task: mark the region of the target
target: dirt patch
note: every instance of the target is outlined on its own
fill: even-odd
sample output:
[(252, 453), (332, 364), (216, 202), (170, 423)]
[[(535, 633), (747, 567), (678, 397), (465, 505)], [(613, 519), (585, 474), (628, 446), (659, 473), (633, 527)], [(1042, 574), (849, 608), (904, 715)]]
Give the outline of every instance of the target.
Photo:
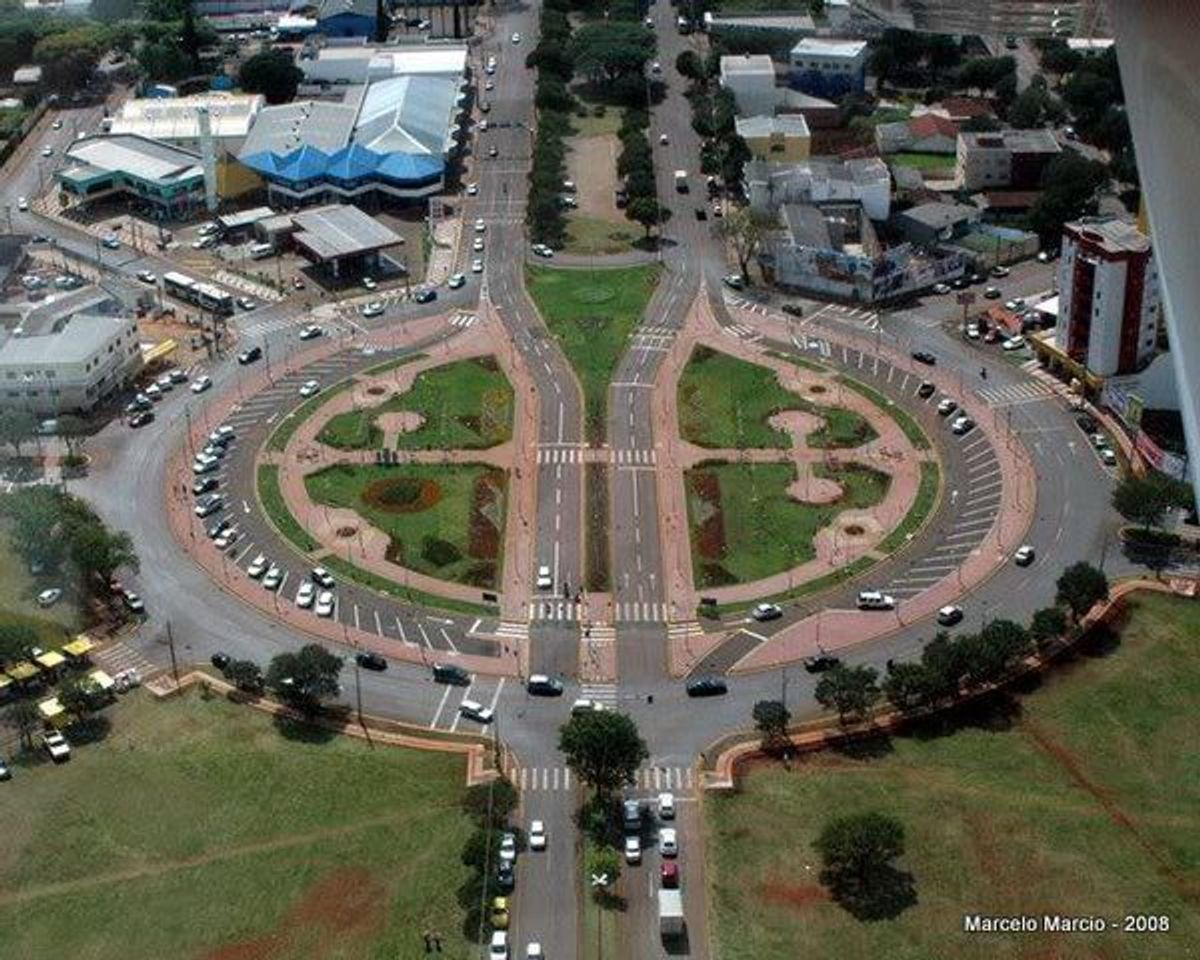
[(843, 528), (844, 533), (849, 536), (861, 536), (865, 531), (861, 525), (856, 524), (852, 524)]
[(809, 393), (820, 395), (828, 392), (827, 388), (823, 385), (819, 384), (814, 384), (808, 387)]
[(378, 396), (382, 395), (386, 392), (386, 388), (376, 385), (365, 388), (365, 393), (372, 396)]
[(361, 495), (361, 499), (370, 506), (388, 513), (417, 513), (430, 509), (442, 499), (442, 489), (435, 481), (418, 479), (411, 477), (396, 477), (377, 480), (368, 485)]
[(569, 142), (568, 170), (577, 187), (576, 197), (579, 213), (620, 224), (624, 222), (624, 215), (615, 205), (617, 157), (620, 151), (620, 142), (614, 134), (572, 138)]
[(469, 529), (468, 553), (471, 557), (482, 560), (494, 560), (499, 556), (502, 521), (503, 494), (505, 487), (506, 476), (502, 470), (488, 470), (477, 479), (473, 489)]
[(353, 537), (358, 533), (358, 528), (354, 526), (342, 526), (337, 528), (336, 533), (337, 538), (348, 539)]
[(708, 515), (700, 520), (696, 532), (697, 550), (701, 558), (706, 561), (718, 561), (723, 558), (726, 544), (721, 502), (720, 483), (716, 474), (705, 471), (695, 471), (690, 479), (694, 496), (704, 503)]
[(760, 888), (761, 897), (768, 903), (782, 904), (799, 909), (803, 909), (812, 905), (829, 901), (828, 892), (821, 886), (816, 884), (800, 885), (790, 885), (779, 882), (772, 882), (764, 885)]

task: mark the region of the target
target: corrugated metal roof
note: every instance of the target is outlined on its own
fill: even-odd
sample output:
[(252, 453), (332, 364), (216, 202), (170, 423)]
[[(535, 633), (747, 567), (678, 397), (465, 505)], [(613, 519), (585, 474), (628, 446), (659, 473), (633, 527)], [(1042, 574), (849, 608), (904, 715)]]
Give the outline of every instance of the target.
[(131, 134), (91, 136), (77, 141), (68, 148), (67, 154), (70, 159), (103, 171), (125, 172), (147, 181), (175, 181), (182, 178), (202, 175), (199, 153)]
[(401, 237), (384, 225), (358, 208), (351, 205), (333, 205), (300, 211), (292, 216), (301, 231), (294, 236), (295, 241), (307, 248), (322, 259), (331, 259), (375, 250), (404, 242)]

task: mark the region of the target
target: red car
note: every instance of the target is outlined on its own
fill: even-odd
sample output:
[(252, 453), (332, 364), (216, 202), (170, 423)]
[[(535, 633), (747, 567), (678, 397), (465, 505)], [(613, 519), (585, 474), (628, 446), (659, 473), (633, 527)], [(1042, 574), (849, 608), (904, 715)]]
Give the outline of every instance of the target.
[(679, 886), (679, 867), (677, 863), (673, 862), (666, 862), (661, 865), (660, 872), (661, 886), (665, 889), (677, 889)]

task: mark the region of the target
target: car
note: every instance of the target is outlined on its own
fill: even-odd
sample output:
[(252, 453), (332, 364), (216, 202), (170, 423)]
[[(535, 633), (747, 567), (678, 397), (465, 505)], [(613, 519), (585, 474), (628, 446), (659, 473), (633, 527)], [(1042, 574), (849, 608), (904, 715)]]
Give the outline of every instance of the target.
[(1022, 297), (1015, 297), (1005, 302), (1005, 308), (1010, 311), (1015, 312), (1020, 312), (1024, 310), (1026, 306), (1026, 300)]
[(961, 608), (951, 605), (940, 608), (937, 614), (937, 621), (939, 625), (946, 626), (954, 626), (963, 620), (964, 614)]
[(532, 695), (539, 696), (561, 696), (564, 691), (564, 686), (561, 681), (544, 674), (532, 674), (528, 679), (526, 683), (527, 692)]
[(1090, 442), (1095, 449), (1100, 450), (1104, 449), (1108, 444), (1107, 438), (1101, 432), (1093, 432), (1089, 438)]
[(1108, 466), (1116, 466), (1118, 462), (1117, 454), (1111, 449), (1107, 448), (1100, 451), (1099, 454), (1101, 461)]
[(1002, 295), (1000, 290), (998, 288), (991, 286), (985, 287), (984, 296), (987, 299), (999, 299)]
[(731, 289), (738, 290), (744, 289), (745, 285), (743, 277), (739, 274), (730, 274), (722, 277), (722, 282)]
[(316, 584), (325, 589), (330, 590), (334, 589), (336, 585), (335, 579), (324, 567), (316, 567), (311, 570), (310, 577)]
[(531, 250), (536, 255), (545, 258), (553, 258), (554, 252), (552, 248), (545, 244), (538, 243), (532, 245)]
[(997, 265), (991, 269), (990, 273), (992, 277), (999, 278), (1007, 277), (1010, 272), (1009, 268), (1001, 265)]
[(952, 426), (952, 432), (957, 435), (964, 435), (972, 430), (975, 426), (975, 421), (966, 415), (962, 415), (953, 421)]
[(191, 247), (196, 250), (203, 250), (212, 248), (216, 246), (218, 242), (217, 236), (213, 235), (203, 236), (192, 242)]
[(967, 338), (974, 340), (980, 339), (981, 333), (979, 324), (975, 322), (972, 322), (967, 324), (964, 331)]
[(485, 82), (484, 87), (485, 91), (490, 91), (494, 90), (495, 86), (495, 82), (489, 77)]
[(202, 375), (192, 382), (190, 389), (195, 394), (199, 394), (211, 388), (212, 384), (211, 378), (206, 375)]
[(572, 714), (584, 713), (594, 711), (598, 712), (603, 711), (604, 705), (598, 701), (587, 698), (578, 698), (573, 703), (571, 709)]
[(42, 148), (41, 153), (42, 156), (47, 158), (53, 156), (54, 151), (52, 147), (47, 145)]
[(453, 273), (448, 279), (447, 284), (450, 289), (458, 289), (464, 286), (466, 282), (466, 278), (464, 274), (460, 273)]
[(461, 716), (484, 725), (490, 724), (494, 718), (494, 711), (490, 708), (484, 706), (476, 701), (465, 699), (459, 703), (458, 712)]
[(270, 564), (263, 554), (258, 554), (252, 561), (246, 571), (247, 575), (252, 579), (256, 579), (263, 576)]
[(1091, 434), (1096, 432), (1098, 428), (1098, 423), (1093, 417), (1087, 414), (1080, 414), (1075, 419), (1077, 426), (1086, 434)]
[(977, 285), (985, 282), (985, 275), (978, 272), (974, 272), (970, 274), (968, 279), (970, 284)]
[(489, 947), (488, 960), (509, 960), (510, 956), (508, 945), (507, 933), (502, 930), (493, 932)]
[(218, 458), (211, 456), (205, 455), (201, 453), (197, 455), (192, 466), (193, 473), (198, 476), (210, 472), (214, 471), (219, 468), (220, 462)]
[(876, 590), (860, 591), (855, 602), (859, 610), (891, 610), (896, 608), (896, 602), (893, 597)]
[(368, 318), (375, 317), (383, 314), (385, 310), (383, 303), (379, 301), (371, 301), (362, 307), (360, 311), (361, 315)]
[(1057, 255), (1054, 251), (1043, 250), (1038, 253), (1036, 257), (1037, 261), (1041, 263), (1050, 263)]
[(243, 296), (237, 298), (236, 303), (239, 308), (245, 311), (251, 311), (257, 308), (257, 303), (251, 298)]
[(307, 287), (304, 278), (298, 275), (296, 275), (291, 278), (291, 284), (294, 290), (303, 290)]
[(499, 847), (499, 858), (502, 860), (515, 861), (517, 854), (516, 835), (510, 831), (506, 831), (501, 836)]
[(841, 659), (824, 653), (819, 654), (807, 656), (802, 661), (807, 672), (812, 673), (819, 673), (827, 671), (841, 665)]
[(231, 527), (224, 532), (214, 540), (214, 544), (215, 548), (222, 552), (226, 550), (236, 542), (241, 537), (236, 528)]
[(70, 747), (64, 736), (59, 731), (50, 731), (43, 735), (42, 741), (51, 758), (55, 763), (64, 762), (70, 758)]
[(372, 291), (376, 289), (378, 285), (372, 277), (368, 276), (364, 276), (361, 280), (361, 284), (366, 290)]
[(37, 603), (40, 608), (47, 608), (53, 606), (61, 599), (63, 592), (61, 588), (50, 588), (40, 592), (37, 597)]
[(471, 269), (473, 273), (482, 273), (484, 269), (484, 260), (477, 258), (472, 261)]
[(489, 124), (487, 118), (482, 118), (479, 123), (479, 130), (482, 132), (486, 132), (489, 128)]
[(511, 38), (511, 42), (514, 44), (519, 44), (521, 40), (520, 33), (514, 32)]
[(63, 119), (57, 118), (52, 122), (52, 129), (57, 130), (62, 129), (63, 125)]
[(472, 247), (474, 252), (484, 252), (484, 241), (482, 237), (476, 237), (473, 242)]
[(0, 757), (0, 781), (5, 781), (11, 779), (11, 770), (3, 757)]
[(485, 66), (485, 73), (489, 75), (494, 75), (496, 70), (496, 64), (494, 59), (489, 59)]
[(261, 347), (256, 345), (245, 350), (238, 354), (237, 360), (240, 365), (248, 365), (255, 362), (261, 358), (263, 352)]
[(663, 820), (673, 820), (675, 816), (675, 801), (673, 793), (665, 792), (658, 795), (657, 802), (657, 809), (658, 817)]
[(220, 519), (209, 527), (207, 531), (207, 535), (210, 540), (214, 540), (222, 534), (232, 526), (232, 521), (228, 516)]
[(436, 299), (437, 295), (436, 291), (432, 289), (425, 289), (416, 293), (414, 297), (414, 301), (419, 304), (423, 304), (431, 302)]
[(951, 286), (952, 290), (963, 290), (968, 286), (970, 281), (967, 277), (958, 277), (951, 281)]
[(220, 482), (219, 478), (213, 477), (200, 477), (195, 480), (192, 486), (192, 491), (194, 495), (199, 496), (209, 492), (217, 488)]
[(355, 658), (356, 663), (361, 667), (365, 669), (377, 672), (382, 672), (387, 670), (387, 662), (385, 658), (377, 653), (369, 651), (358, 652)]
[(307, 380), (300, 388), (299, 392), (300, 396), (306, 398), (314, 396), (321, 391), (320, 383), (316, 380)]
[(147, 284), (155, 284), (157, 280), (156, 274), (151, 271), (142, 269), (138, 271), (136, 275), (138, 280)]
[[(492, 159), (497, 158), (499, 154), (498, 149), (495, 145), (491, 145), (488, 150), (488, 157)], [(486, 107), (486, 104), (483, 106)]]
[(947, 397), (941, 400), (938, 404), (937, 409), (938, 414), (942, 416), (947, 416), (954, 412), (958, 406), (955, 400)]
[(533, 820), (530, 824), (528, 832), (528, 843), (530, 850), (537, 851), (545, 850), (547, 845), (547, 836), (544, 822), (540, 820)]
[(189, 378), (188, 374), (183, 370), (178, 368), (174, 368), (167, 372), (173, 384), (180, 385), (187, 382)]
[(314, 584), (308, 580), (304, 580), (300, 585), (295, 596), (295, 606), (305, 609), (312, 607), (316, 596), (316, 589)]
[(936, 365), (937, 361), (936, 356), (930, 352), (918, 350), (911, 353), (911, 357), (918, 362), (930, 366)]
[(17, 204), (18, 210), (23, 212), (28, 210), (28, 203), (26, 197), (20, 196), (22, 197), (18, 197)]
[(218, 459), (223, 459), (226, 453), (225, 445), (220, 443), (213, 443), (209, 442), (201, 451), (203, 455), (214, 457)]
[(123, 596), (124, 604), (131, 613), (139, 615), (145, 613), (145, 606), (139, 595), (132, 591), (126, 591)]
[(537, 589), (542, 590), (551, 589), (553, 586), (553, 579), (551, 573), (551, 568), (547, 565), (539, 565), (536, 574), (536, 585)]
[(708, 216), (706, 208), (698, 207), (694, 210), (695, 218), (699, 221), (706, 221)]
[(625, 831), (639, 832), (641, 828), (643, 811), (641, 801), (630, 798), (622, 801), (622, 823)]
[(659, 851), (662, 857), (667, 858), (675, 858), (678, 854), (678, 843), (676, 830), (672, 828), (664, 828), (659, 831), (658, 840)]
[(916, 392), (918, 397), (923, 399), (927, 399), (932, 396), (936, 391), (936, 385), (928, 381), (923, 381), (919, 386)]
[(261, 585), (267, 590), (274, 591), (278, 589), (281, 585), (283, 577), (283, 572), (276, 564), (271, 564), (262, 579)]
[(508, 899), (504, 897), (495, 897), (492, 901), (489, 918), (491, 926), (496, 930), (506, 930), (509, 925), (509, 914)]
[(983, 338), (983, 342), (989, 344), (997, 342), (999, 338), (999, 331), (994, 327), (990, 327), (984, 335)]
[(1022, 567), (1031, 565), (1034, 561), (1036, 557), (1035, 551), (1033, 547), (1029, 545), (1022, 545), (1015, 552), (1013, 557), (1015, 564)]
[(299, 339), (305, 341), (321, 337), (323, 334), (323, 329), (317, 325), (310, 324), (302, 327), (299, 333)]
[(467, 183), (465, 191), (467, 196), (478, 196), (478, 183)]
[(141, 411), (134, 414), (128, 421), (128, 425), (132, 428), (136, 429), (149, 424), (156, 418), (152, 411)]
[(783, 609), (777, 604), (764, 602), (756, 605), (752, 610), (751, 615), (754, 620), (760, 622), (765, 622), (783, 617)]
[(322, 590), (317, 597), (315, 607), (315, 611), (318, 616), (324, 618), (332, 617), (336, 603), (334, 594), (328, 590)]
[(651, 63), (650, 69), (653, 74), (662, 74), (662, 69), (661, 64), (658, 60)]
[(208, 237), (217, 235), (220, 231), (220, 225), (214, 221), (208, 221), (200, 226), (197, 230), (198, 237)]
[(162, 389), (156, 384), (152, 383), (145, 388), (143, 392), (145, 396), (154, 402), (158, 402), (162, 400), (164, 395)]
[(456, 665), (435, 663), (432, 669), (434, 682), (457, 686), (469, 686), (471, 682), (471, 675), (463, 668)]
[(1002, 351), (1010, 352), (1022, 349), (1026, 347), (1026, 341), (1024, 337), (1020, 335), (1016, 335), (1005, 340), (1002, 345)]
[(952, 291), (952, 287), (945, 283), (936, 283), (932, 289), (933, 293), (941, 295), (947, 294)]
[(674, 862), (665, 862), (660, 865), (660, 884), (663, 889), (679, 889), (680, 873), (678, 863)]
[(724, 695), (728, 690), (726, 682), (722, 678), (711, 676), (692, 678), (685, 685), (685, 691), (689, 697), (706, 697)]
[(669, 138), (666, 133), (662, 133), (659, 137), (659, 143), (664, 146), (669, 145)]
[(624, 844), (624, 856), (626, 864), (635, 865), (641, 863), (641, 842), (638, 836), (634, 835), (625, 837)]
[(1063, 127), (1064, 136), (1068, 139), (1077, 139), (1078, 135), (1076, 130), (1071, 124)]
[(485, 233), (486, 229), (486, 222), (481, 218), (477, 218), (474, 223), (474, 231), (477, 233)]

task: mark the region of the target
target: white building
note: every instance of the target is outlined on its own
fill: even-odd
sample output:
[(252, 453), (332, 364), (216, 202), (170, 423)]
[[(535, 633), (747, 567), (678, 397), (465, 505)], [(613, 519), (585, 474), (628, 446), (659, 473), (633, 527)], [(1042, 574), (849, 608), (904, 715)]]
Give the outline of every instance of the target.
[(301, 55), (297, 62), (308, 83), (339, 84), (361, 84), (398, 76), (428, 76), (462, 80), (467, 69), (467, 49), (463, 46), (392, 46), (384, 47), (362, 44), (325, 46), (317, 49), (315, 56)]
[(795, 89), (818, 96), (839, 96), (864, 90), (865, 72), (868, 45), (866, 41), (807, 37), (800, 40), (789, 54), (789, 83)]
[(755, 160), (746, 163), (744, 173), (745, 189), (752, 208), (758, 213), (775, 215), (783, 204), (801, 203), (858, 202), (871, 220), (880, 221), (887, 219), (890, 212), (891, 180), (887, 165), (877, 157), (846, 160), (811, 159), (792, 165), (778, 165)]
[(775, 66), (768, 55), (744, 55), (740, 56), (721, 56), (720, 61), (720, 85), (733, 94), (739, 115), (744, 116), (772, 115), (779, 100), (775, 84)]
[(265, 101), (260, 94), (235, 94), (214, 92), (175, 98), (143, 98), (126, 101), (118, 113), (111, 118), (110, 132), (114, 134), (132, 134), (200, 152), (201, 148), (200, 112), (207, 109), (213, 142), (225, 152), (237, 154)]

